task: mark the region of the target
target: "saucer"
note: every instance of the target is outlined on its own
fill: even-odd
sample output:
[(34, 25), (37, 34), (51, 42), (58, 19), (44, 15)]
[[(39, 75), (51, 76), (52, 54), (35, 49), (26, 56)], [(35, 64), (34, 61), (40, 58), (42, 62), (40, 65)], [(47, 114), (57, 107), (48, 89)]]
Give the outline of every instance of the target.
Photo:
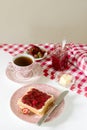
[[(35, 71), (35, 75), (31, 77), (23, 78), (19, 76), (20, 77), (18, 77), (16, 72), (11, 69), (10, 68), (8, 64), (8, 67), (6, 69), (6, 74), (9, 79), (15, 82), (20, 83), (32, 83), (33, 81), (37, 81), (42, 75), (42, 69), (39, 65), (39, 71)], [(37, 69), (37, 68), (36, 67), (36, 69)]]

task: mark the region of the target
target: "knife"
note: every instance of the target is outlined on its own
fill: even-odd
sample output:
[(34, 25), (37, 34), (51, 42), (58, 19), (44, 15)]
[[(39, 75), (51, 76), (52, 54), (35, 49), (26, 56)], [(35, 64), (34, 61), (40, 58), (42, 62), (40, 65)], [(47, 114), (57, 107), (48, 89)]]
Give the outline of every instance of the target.
[(56, 101), (55, 100), (54, 104), (49, 110), (37, 123), (39, 126), (48, 118), (46, 117), (50, 117), (49, 116), (53, 111), (56, 107), (58, 107), (63, 100), (66, 95), (67, 95), (69, 91), (65, 90), (67, 91), (62, 92), (58, 97)]

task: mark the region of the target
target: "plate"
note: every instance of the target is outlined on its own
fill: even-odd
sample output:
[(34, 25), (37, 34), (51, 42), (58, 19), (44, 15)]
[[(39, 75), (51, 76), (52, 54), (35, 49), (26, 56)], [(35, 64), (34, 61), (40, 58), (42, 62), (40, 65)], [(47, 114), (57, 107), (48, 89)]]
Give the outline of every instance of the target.
[[(6, 69), (6, 74), (9, 79), (15, 82), (20, 83), (32, 83), (33, 81), (37, 81), (42, 75), (42, 67), (41, 69), (39, 65), (39, 68), (36, 68), (35, 75), (30, 78), (21, 78), (20, 76), (18, 77), (16, 72), (12, 70), (9, 66), (8, 64), (8, 67)], [(39, 69), (39, 70), (38, 71), (38, 69)]]
[[(37, 46), (37, 45), (32, 44), (29, 48), (28, 48), (26, 52), (28, 55), (28, 49), (30, 49), (32, 46), (37, 47), (42, 51), (44, 52), (44, 55), (40, 58), (36, 58), (33, 56), (35, 60), (35, 61), (39, 61), (44, 59), (45, 57), (46, 59), (47, 53), (47, 52), (45, 48)], [(29, 52), (29, 54), (30, 54), (30, 53)]]
[[(20, 112), (20, 109), (17, 104), (17, 100), (24, 95), (24, 94), (28, 89), (29, 87), (34, 86), (34, 87), (39, 89), (40, 90), (44, 92), (46, 92), (54, 95), (55, 99), (57, 98), (60, 93), (61, 92), (57, 89), (49, 85), (45, 84), (30, 84), (25, 86), (24, 86), (18, 89), (12, 96), (10, 102), (10, 106), (13, 113), (18, 117), (23, 120), (27, 122), (33, 123), (37, 123), (41, 117), (42, 116), (39, 116), (35, 114), (29, 115), (27, 113), (27, 115)], [(56, 108), (52, 114), (50, 115), (46, 121), (47, 122), (52, 120), (57, 117), (63, 112), (65, 102), (63, 99), (63, 101), (60, 105), (60, 106)]]

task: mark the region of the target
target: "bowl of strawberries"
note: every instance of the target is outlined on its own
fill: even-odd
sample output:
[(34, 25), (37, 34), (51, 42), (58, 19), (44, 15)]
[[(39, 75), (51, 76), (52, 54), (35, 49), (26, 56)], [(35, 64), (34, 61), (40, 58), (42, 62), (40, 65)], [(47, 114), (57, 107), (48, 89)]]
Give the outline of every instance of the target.
[(38, 45), (31, 44), (33, 45), (29, 45), (31, 46), (27, 49), (26, 53), (32, 55), (36, 61), (42, 60), (43, 59), (47, 56), (47, 52), (45, 48), (37, 46)]

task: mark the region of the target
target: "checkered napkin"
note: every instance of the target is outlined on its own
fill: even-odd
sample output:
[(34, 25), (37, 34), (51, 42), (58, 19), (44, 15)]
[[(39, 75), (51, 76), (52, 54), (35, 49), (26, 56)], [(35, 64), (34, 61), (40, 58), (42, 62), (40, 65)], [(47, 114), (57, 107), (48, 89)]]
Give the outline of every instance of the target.
[[(73, 49), (76, 45), (71, 43), (67, 46), (69, 46), (68, 49), (69, 47), (68, 53), (69, 51), (69, 55), (70, 59), (69, 57), (70, 62), (68, 70), (67, 70), (63, 72), (71, 74), (75, 79), (75, 82), (69, 89), (76, 92), (77, 93), (83, 95), (87, 97), (87, 77), (81, 69), (78, 69), (77, 65), (75, 64), (73, 64), (73, 62), (76, 63), (77, 59), (75, 58), (73, 54), (74, 50)], [(37, 44), (42, 47), (43, 47), (47, 50), (48, 54), (46, 58), (40, 61), (38, 61), (41, 66), (43, 70), (43, 75), (51, 79), (52, 80), (58, 81), (57, 80), (58, 76), (62, 73), (61, 72), (54, 70), (52, 66), (51, 55), (52, 51), (54, 51), (54, 44), (50, 43), (47, 43), (43, 44)], [(0, 45), (0, 49), (3, 49), (6, 53), (10, 53), (13, 57), (14, 56), (18, 54), (23, 53), (32, 45), (30, 44), (26, 44), (28, 45), (23, 44), (19, 43), (21, 44), (4, 44)], [(78, 46), (81, 50), (82, 47), (84, 51), (85, 48), (87, 48), (87, 45), (83, 45), (79, 44)]]
[(77, 67), (87, 76), (87, 45), (80, 44), (74, 45), (76, 44), (71, 44), (69, 50), (69, 52), (70, 62)]

